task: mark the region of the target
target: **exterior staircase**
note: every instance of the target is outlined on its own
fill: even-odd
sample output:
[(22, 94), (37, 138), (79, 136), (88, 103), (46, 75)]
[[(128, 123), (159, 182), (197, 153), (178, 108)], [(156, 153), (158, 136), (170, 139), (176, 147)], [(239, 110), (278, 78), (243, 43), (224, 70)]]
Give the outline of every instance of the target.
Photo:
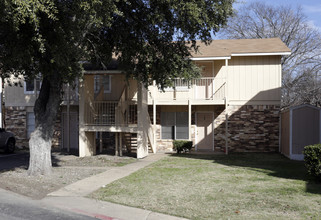
[[(136, 154), (137, 152), (137, 133), (123, 133), (123, 141), (126, 147), (127, 152), (130, 154)], [(153, 153), (152, 148), (149, 142), (148, 145), (148, 151), (149, 153)]]

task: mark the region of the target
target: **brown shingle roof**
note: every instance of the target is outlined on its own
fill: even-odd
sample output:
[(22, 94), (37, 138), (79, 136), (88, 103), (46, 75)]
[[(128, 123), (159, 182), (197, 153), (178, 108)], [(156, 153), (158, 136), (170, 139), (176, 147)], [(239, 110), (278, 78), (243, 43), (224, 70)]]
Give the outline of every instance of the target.
[(278, 53), (291, 52), (289, 48), (278, 38), (270, 38), (266, 39), (242, 39), (220, 40), (213, 40), (211, 44), (207, 46), (198, 41), (199, 49), (198, 53), (192, 53), (193, 58), (212, 57), (228, 57), (233, 54), (256, 53)]

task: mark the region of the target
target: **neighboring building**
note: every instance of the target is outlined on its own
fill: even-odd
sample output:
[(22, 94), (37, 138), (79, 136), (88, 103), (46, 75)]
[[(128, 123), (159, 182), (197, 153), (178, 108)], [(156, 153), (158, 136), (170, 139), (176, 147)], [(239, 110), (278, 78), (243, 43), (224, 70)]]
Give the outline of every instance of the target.
[[(6, 80), (4, 86), (4, 102), (5, 106), (4, 111), (4, 127), (15, 134), (16, 138), (16, 144), (19, 146), (23, 146), (28, 147), (29, 138), (31, 133), (35, 128), (35, 118), (33, 110), (35, 102), (40, 90), (41, 83), (40, 78), (29, 81), (25, 81), (23, 77), (17, 78), (12, 77), (9, 84)], [(60, 112), (57, 117), (53, 141), (53, 147), (59, 147), (67, 140), (66, 131), (67, 126), (66, 124), (67, 100), (68, 86), (64, 87), (65, 92), (63, 97), (63, 101), (60, 108)], [(76, 88), (69, 91), (70, 97), (69, 105), (70, 113), (70, 117), (74, 120), (70, 120), (70, 126), (74, 129), (70, 131), (75, 132), (71, 136), (71, 147), (78, 150), (78, 89)], [(62, 133), (66, 135), (61, 135)]]
[[(61, 144), (66, 147), (71, 140), (77, 146), (77, 140), (70, 139), (79, 136), (79, 156), (87, 156), (95, 154), (97, 149), (101, 151), (109, 150), (106, 146), (116, 147), (112, 150), (119, 151), (119, 145), (123, 151), (136, 153), (138, 158), (144, 157), (150, 152), (172, 150), (172, 141), (176, 139), (183, 139), (192, 140), (196, 151), (206, 151), (223, 152), (232, 151), (237, 152), (258, 151), (263, 152), (279, 150), (279, 118), (281, 94), (281, 56), (290, 54), (289, 48), (278, 38), (271, 39), (217, 40), (208, 46), (200, 45), (199, 53), (193, 55), (191, 59), (202, 68), (202, 76), (189, 82), (179, 79), (173, 79), (175, 87), (171, 88), (166, 88), (164, 92), (160, 91), (154, 83), (146, 89), (134, 80), (127, 82), (124, 74), (115, 67), (108, 70), (86, 70), (82, 81), (79, 85), (79, 101), (71, 105), (64, 102), (62, 106), (62, 136)], [(6, 95), (6, 110), (15, 106), (17, 112), (26, 111), (21, 115), (27, 118), (28, 108), (22, 109), (31, 98), (23, 98), (25, 102), (13, 103), (12, 95)], [(77, 123), (69, 118), (78, 118), (79, 111), (79, 135), (76, 134)], [(28, 131), (28, 119), (26, 123), (20, 123), (22, 128)], [(15, 93), (8, 88), (6, 94)], [(68, 136), (68, 130), (75, 133)], [(74, 112), (69, 117), (67, 112)], [(16, 91), (17, 96), (23, 92)], [(68, 117), (71, 124), (66, 123)], [(6, 114), (6, 118), (12, 117)], [(28, 97), (28, 93), (23, 96)]]

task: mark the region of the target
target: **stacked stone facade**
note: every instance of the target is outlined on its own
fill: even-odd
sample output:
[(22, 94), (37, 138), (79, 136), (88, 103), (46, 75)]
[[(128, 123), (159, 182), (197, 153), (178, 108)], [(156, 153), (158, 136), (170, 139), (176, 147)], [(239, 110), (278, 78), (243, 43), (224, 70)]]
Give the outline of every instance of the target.
[(229, 135), (228, 139), (229, 147), (229, 151), (236, 152), (277, 152), (279, 147), (279, 118), (280, 106), (272, 105), (246, 105), (242, 106), (230, 106), (228, 110), (229, 110), (229, 114), (228, 129)]
[[(16, 145), (22, 147), (29, 147), (29, 139), (27, 136), (27, 108), (22, 106), (16, 107), (15, 107), (10, 106), (5, 108), (5, 121), (4, 123), (6, 130), (11, 132), (15, 135), (16, 141)], [(61, 120), (60, 113), (58, 113), (57, 119), (56, 121), (54, 134), (52, 142), (52, 146), (55, 147), (59, 147), (61, 142)]]
[(16, 141), (16, 145), (19, 146), (28, 146), (27, 129), (27, 116), (26, 107), (6, 107), (5, 110), (5, 120), (4, 125), (6, 129), (6, 130), (11, 132), (15, 135)]

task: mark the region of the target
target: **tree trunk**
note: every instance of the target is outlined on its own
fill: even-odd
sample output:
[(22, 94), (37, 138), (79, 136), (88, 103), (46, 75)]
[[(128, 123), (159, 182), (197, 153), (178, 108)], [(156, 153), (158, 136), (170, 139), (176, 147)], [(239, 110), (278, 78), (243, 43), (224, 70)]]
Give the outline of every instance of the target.
[(51, 75), (51, 76), (43, 78), (41, 89), (39, 95), (37, 99), (34, 107), (35, 119), (35, 131), (31, 135), (29, 142), (30, 154), (30, 158), (28, 172), (29, 175), (49, 175), (52, 173), (51, 152), (52, 137), (53, 137), (55, 122), (61, 99), (62, 82), (57, 75)]

